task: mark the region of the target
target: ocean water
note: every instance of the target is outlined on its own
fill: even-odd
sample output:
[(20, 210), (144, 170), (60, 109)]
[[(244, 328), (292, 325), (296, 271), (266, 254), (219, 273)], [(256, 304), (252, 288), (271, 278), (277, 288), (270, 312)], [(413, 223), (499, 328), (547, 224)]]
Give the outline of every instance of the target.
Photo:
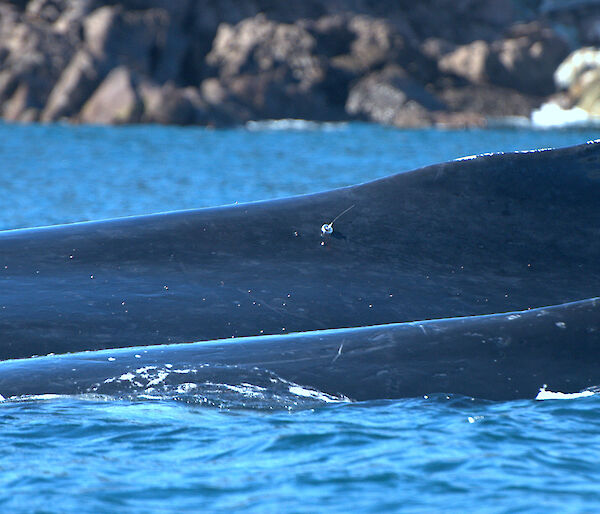
[[(445, 395), (402, 400), (352, 403), (319, 396), (290, 395), (282, 402), (256, 396), (256, 391), (220, 391), (210, 397), (188, 393), (174, 398), (40, 397), (0, 402), (0, 507), (3, 512), (200, 512), (356, 512), (490, 511), (495, 512), (596, 512), (600, 507), (600, 401), (596, 395), (582, 398), (493, 402)], [(365, 124), (323, 124), (276, 121), (227, 130), (149, 126), (135, 127), (78, 127), (58, 125), (0, 125), (0, 175), (2, 191), (0, 230), (266, 199), (328, 189), (471, 154), (580, 144), (600, 136), (598, 131), (539, 131), (515, 129), (454, 131), (394, 129)]]

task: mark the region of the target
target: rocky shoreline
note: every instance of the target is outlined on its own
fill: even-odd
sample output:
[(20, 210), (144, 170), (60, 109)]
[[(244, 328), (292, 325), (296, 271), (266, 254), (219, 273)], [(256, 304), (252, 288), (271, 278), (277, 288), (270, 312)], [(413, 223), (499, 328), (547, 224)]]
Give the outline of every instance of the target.
[(570, 113), (581, 118), (600, 116), (600, 23), (600, 0), (426, 0), (420, 1), (312, 0), (281, 2), (274, 0), (24, 0), (8, 2), (0, 0), (0, 117), (9, 121), (109, 124), (142, 123), (224, 126), (260, 119), (299, 118), (318, 121), (364, 120), (404, 127), (447, 126), (453, 127), (484, 126), (496, 118), (520, 117), (529, 119), (536, 112)]

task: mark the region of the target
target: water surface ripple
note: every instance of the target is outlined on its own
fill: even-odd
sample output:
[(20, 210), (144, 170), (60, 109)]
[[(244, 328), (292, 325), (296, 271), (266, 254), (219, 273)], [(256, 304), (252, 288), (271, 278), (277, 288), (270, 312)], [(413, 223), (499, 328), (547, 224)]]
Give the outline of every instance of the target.
[[(0, 505), (4, 512), (226, 511), (253, 512), (372, 512), (395, 511), (592, 512), (600, 510), (600, 417), (598, 396), (568, 400), (492, 402), (445, 396), (359, 403), (324, 403), (316, 399), (282, 404), (250, 404), (232, 397), (206, 403), (192, 396), (177, 400), (119, 399), (89, 396), (11, 401), (0, 403)], [(0, 124), (1, 230), (257, 200), (323, 190), (369, 180), (412, 168), (476, 153), (574, 145), (598, 137), (598, 131), (472, 130), (468, 131), (400, 130), (362, 124), (327, 125), (267, 124), (228, 130), (143, 126), (115, 128)]]
[(4, 404), (0, 410), (1, 504), (6, 511), (22, 510), (95, 512), (126, 508), (128, 512), (196, 510), (258, 512), (313, 512), (317, 510), (377, 512), (388, 511), (423, 512), (442, 508), (447, 511), (593, 511), (600, 507), (597, 458), (600, 447), (600, 423), (598, 398), (541, 402), (529, 401), (497, 403), (441, 396), (433, 398), (319, 406), (303, 410), (221, 409), (170, 401), (102, 401), (97, 399), (67, 398)]

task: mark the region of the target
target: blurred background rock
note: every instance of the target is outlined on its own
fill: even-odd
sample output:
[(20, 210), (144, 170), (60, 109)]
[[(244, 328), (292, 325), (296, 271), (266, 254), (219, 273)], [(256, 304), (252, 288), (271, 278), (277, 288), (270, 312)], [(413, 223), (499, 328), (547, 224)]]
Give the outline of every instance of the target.
[(600, 0), (383, 0), (375, 2), (364, 0), (118, 0), (0, 0), (0, 117), (13, 121), (66, 121), (78, 123), (149, 123), (220, 126), (260, 119), (297, 118), (321, 121), (360, 119), (404, 127), (440, 125), (461, 127), (530, 119), (542, 126), (559, 122), (589, 123), (600, 117)]

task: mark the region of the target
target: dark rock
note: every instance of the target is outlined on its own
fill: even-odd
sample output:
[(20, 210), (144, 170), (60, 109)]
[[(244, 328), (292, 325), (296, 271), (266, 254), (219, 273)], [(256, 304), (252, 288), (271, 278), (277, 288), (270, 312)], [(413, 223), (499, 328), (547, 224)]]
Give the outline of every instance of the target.
[(438, 111), (432, 114), (436, 126), (440, 127), (456, 129), (462, 129), (476, 127), (485, 127), (488, 125), (488, 121), (485, 115), (475, 111), (450, 112), (446, 111)]
[(216, 105), (224, 103), (228, 98), (228, 93), (217, 78), (210, 78), (203, 81), (200, 87), (201, 92), (203, 97), (208, 103), (212, 105)]
[(416, 127), (432, 125), (434, 118), (432, 112), (443, 109), (444, 105), (420, 85), (410, 78), (400, 67), (390, 66), (379, 72), (375, 72), (360, 80), (351, 90), (346, 105), (347, 112), (353, 116), (357, 116), (381, 123), (407, 127)]
[(212, 125), (233, 125), (248, 121), (253, 118), (253, 112), (245, 106), (236, 101), (229, 90), (223, 86), (218, 78), (208, 78), (201, 83), (200, 90), (201, 96), (208, 106), (208, 116)]
[(207, 62), (217, 69), (221, 84), (236, 101), (248, 107), (255, 117), (266, 118), (307, 117), (313, 119), (334, 119), (343, 115), (343, 111), (338, 112), (327, 102), (325, 92), (320, 88), (325, 83), (328, 67), (325, 59), (315, 54), (316, 41), (302, 26), (273, 22), (261, 14), (233, 26), (224, 23), (220, 26)]
[(12, 0), (10, 3), (15, 10), (21, 11), (25, 10), (26, 7), (29, 1), (30, 0)]
[(75, 116), (105, 76), (107, 72), (106, 60), (95, 56), (88, 51), (81, 49), (73, 58), (61, 75), (49, 96), (47, 103), (41, 117), (42, 121), (52, 121)]
[[(61, 35), (48, 30), (44, 26), (25, 22), (13, 24), (12, 29), (7, 31), (1, 46), (2, 66), (0, 70), (0, 105), (4, 104), (2, 108), (2, 115), (10, 119), (21, 119), (21, 115), (28, 111), (26, 118), (30, 119), (32, 111), (38, 112), (45, 104), (51, 89), (74, 51), (71, 41)], [(18, 89), (20, 94), (13, 97)]]
[(304, 28), (312, 35), (316, 42), (317, 53), (330, 59), (337, 56), (346, 55), (351, 53), (351, 46), (357, 35), (349, 28), (349, 16), (345, 15), (328, 15), (315, 20), (302, 20), (300, 25)]
[(280, 66), (288, 67), (299, 80), (309, 82), (319, 78), (320, 71), (319, 64), (312, 55), (315, 45), (315, 40), (307, 31), (295, 25), (277, 23), (266, 19), (265, 15), (259, 15), (244, 21), (234, 27), (224, 24), (220, 26), (215, 39), (211, 53), (207, 56), (207, 61), (218, 68), (221, 77), (230, 77), (242, 74), (249, 74), (272, 70)]
[(37, 119), (38, 115), (37, 109), (31, 107), (30, 88), (27, 82), (21, 82), (17, 87), (15, 91), (8, 101), (6, 102), (2, 113), (4, 118), (11, 121), (34, 121)]
[(60, 11), (59, 16), (52, 25), (52, 30), (57, 33), (62, 34), (66, 37), (70, 38), (73, 44), (78, 48), (81, 46), (83, 35), (83, 23), (86, 16), (95, 9), (96, 0), (68, 0), (65, 7)]
[(61, 13), (65, 11), (71, 2), (68, 0), (32, 0), (27, 4), (26, 11), (26, 16), (31, 19), (36, 19), (51, 24), (58, 20), (61, 15)]
[(355, 16), (348, 22), (348, 30), (355, 36), (350, 45), (350, 51), (345, 55), (341, 55), (333, 58), (333, 65), (346, 68), (359, 72), (364, 72), (380, 66), (389, 61), (395, 60), (405, 47), (405, 42), (401, 35), (394, 32), (393, 28), (384, 19), (376, 19), (366, 16)]
[(206, 105), (196, 88), (178, 88), (172, 83), (168, 83), (162, 86), (146, 82), (140, 84), (139, 91), (143, 104), (143, 114), (140, 120), (145, 123), (188, 125), (206, 122), (208, 118)]
[[(288, 3), (265, 0), (0, 0), (0, 116), (9, 119), (51, 121), (61, 119), (93, 121), (224, 124), (243, 123), (249, 119), (295, 117), (319, 120), (347, 119), (350, 115), (400, 125), (481, 125), (486, 116), (522, 114), (556, 91), (551, 76), (570, 48), (565, 41), (600, 44), (600, 3), (593, 1), (570, 2), (570, 8), (548, 8), (540, 17), (538, 1), (472, 0), (425, 0), (417, 3), (406, 0), (308, 0)], [(594, 111), (597, 76), (583, 73), (563, 97)], [(119, 108), (114, 110), (105, 98), (113, 97)]]
[[(435, 63), (426, 57), (411, 41), (411, 35), (407, 36), (408, 30), (399, 30), (397, 26), (385, 20), (363, 15), (356, 16), (343, 16), (331, 17), (319, 20), (313, 25), (313, 33), (317, 35), (317, 41), (321, 42), (318, 50), (324, 47), (325, 55), (329, 57), (331, 67), (343, 70), (347, 73), (356, 77), (377, 69), (391, 63), (400, 65), (415, 78), (425, 82), (430, 81), (435, 73)], [(323, 33), (328, 36), (327, 44), (323, 45)], [(334, 55), (330, 50), (335, 48), (340, 52)]]
[(544, 98), (524, 94), (514, 90), (492, 85), (479, 86), (475, 85), (466, 85), (468, 86), (446, 88), (438, 93), (441, 100), (443, 100), (450, 112), (476, 113), (481, 116), (496, 117), (510, 117), (519, 116), (528, 117), (532, 110), (540, 106)]
[(600, 6), (600, 0), (542, 0), (540, 7), (540, 11), (545, 14), (549, 14), (554, 12), (569, 11), (575, 11), (583, 7), (583, 8), (591, 6)]
[(507, 37), (490, 43), (483, 41), (475, 41), (467, 45), (458, 46), (454, 50), (442, 55), (438, 63), (440, 71), (462, 77), (475, 85), (492, 84), (514, 89), (526, 94), (537, 95), (546, 95), (554, 92), (553, 72), (568, 53), (568, 45), (560, 36), (550, 29), (537, 23), (532, 23), (527, 25), (518, 25), (513, 28)]
[(126, 66), (134, 72), (152, 77), (160, 65), (160, 60), (167, 57), (163, 55), (162, 48), (168, 32), (169, 18), (168, 13), (161, 9), (150, 9), (143, 11), (125, 11), (119, 6), (107, 6), (94, 11), (84, 22), (84, 40), (90, 52), (99, 59), (108, 59), (111, 68), (117, 66)]
[[(405, 6), (404, 13), (419, 42), (431, 38), (440, 38), (458, 45), (467, 44), (476, 40), (491, 42), (501, 36), (506, 27), (517, 21), (517, 12), (514, 7), (514, 2), (503, 0), (427, 0), (429, 1), (411, 2)], [(391, 12), (396, 10), (395, 6), (387, 4), (387, 9)]]
[(558, 66), (569, 53), (569, 48), (565, 40), (551, 29), (536, 22), (525, 25), (518, 25), (512, 28), (508, 38), (493, 43), (492, 50), (494, 58), (490, 63), (489, 69), (490, 81), (495, 84), (515, 89), (524, 93), (535, 95), (549, 95), (555, 90), (553, 78), (554, 72)]
[(4, 47), (7, 39), (9, 35), (13, 30), (19, 19), (19, 15), (12, 4), (4, 4), (0, 3), (0, 47)]
[(441, 38), (432, 38), (434, 37), (425, 39), (421, 44), (420, 47), (421, 52), (427, 57), (437, 62), (447, 55), (453, 52), (456, 48), (455, 44)]

